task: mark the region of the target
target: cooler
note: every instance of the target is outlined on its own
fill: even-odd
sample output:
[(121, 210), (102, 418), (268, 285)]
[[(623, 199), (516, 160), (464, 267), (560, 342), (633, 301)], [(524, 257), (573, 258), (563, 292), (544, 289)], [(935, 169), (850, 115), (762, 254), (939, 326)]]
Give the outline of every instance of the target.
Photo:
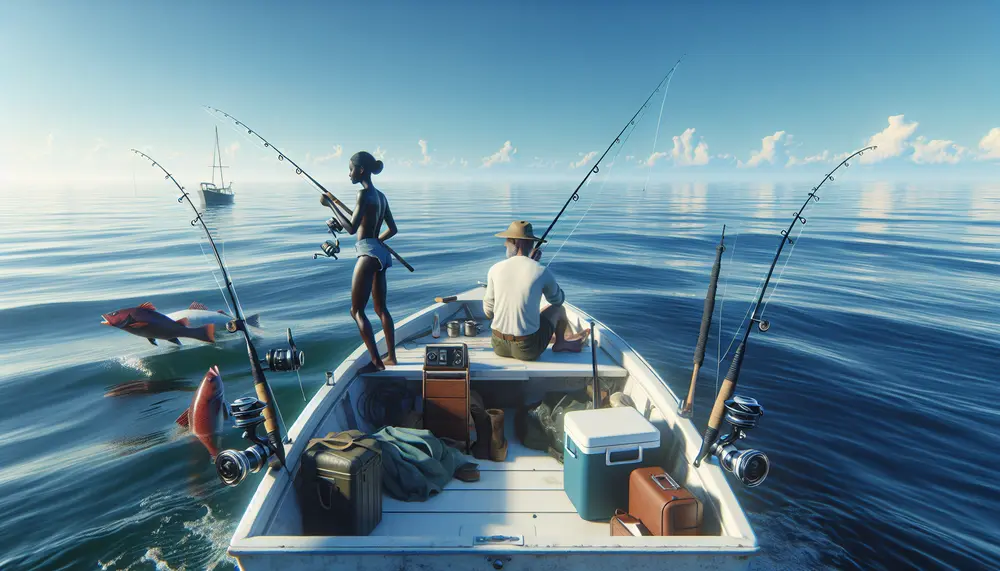
[(660, 441), (660, 432), (633, 407), (616, 407), (567, 412), (564, 418), (564, 490), (582, 518), (591, 521), (608, 521), (615, 513), (615, 509), (628, 507), (629, 476), (634, 469), (657, 464)]

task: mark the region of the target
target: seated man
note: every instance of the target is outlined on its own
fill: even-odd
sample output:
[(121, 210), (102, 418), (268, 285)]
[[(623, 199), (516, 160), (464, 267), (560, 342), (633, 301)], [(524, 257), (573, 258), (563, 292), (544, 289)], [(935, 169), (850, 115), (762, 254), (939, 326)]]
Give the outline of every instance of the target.
[[(571, 334), (563, 303), (565, 296), (552, 273), (538, 263), (539, 251), (534, 259), (529, 257), (538, 238), (534, 236), (531, 224), (525, 221), (516, 221), (504, 232), (495, 235), (506, 239), (507, 259), (497, 263), (489, 270), (483, 306), (486, 317), (493, 320), (491, 345), (497, 355), (528, 361), (536, 360), (546, 349), (555, 334), (552, 351), (580, 352), (589, 329), (579, 334)], [(550, 304), (543, 312), (539, 309), (542, 294)]]

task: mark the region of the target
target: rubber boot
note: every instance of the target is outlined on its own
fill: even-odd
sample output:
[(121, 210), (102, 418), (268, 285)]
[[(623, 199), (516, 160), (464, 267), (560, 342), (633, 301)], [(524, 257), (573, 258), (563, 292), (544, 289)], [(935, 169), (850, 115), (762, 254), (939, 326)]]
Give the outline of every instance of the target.
[(485, 410), (477, 406), (473, 406), (470, 411), (475, 427), (477, 438), (471, 450), (472, 454), (475, 458), (484, 460), (490, 458), (490, 447), (492, 428), (490, 417)]
[(500, 409), (487, 409), (486, 412), (489, 417), (492, 429), (489, 450), (489, 455), (491, 461), (500, 462), (506, 460), (508, 444), (504, 435), (504, 411)]

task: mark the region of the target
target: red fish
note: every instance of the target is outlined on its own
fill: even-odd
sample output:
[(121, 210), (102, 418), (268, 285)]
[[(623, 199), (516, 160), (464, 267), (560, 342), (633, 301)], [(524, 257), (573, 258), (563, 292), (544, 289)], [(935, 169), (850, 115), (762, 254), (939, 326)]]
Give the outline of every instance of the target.
[(220, 438), (225, 421), (229, 416), (229, 409), (225, 399), (222, 378), (217, 366), (212, 366), (205, 375), (192, 400), (191, 406), (181, 414), (175, 422), (179, 425), (189, 429), (192, 433), (206, 448), (210, 452), (213, 463), (219, 452)]
[(191, 328), (187, 318), (181, 318), (176, 321), (161, 313), (157, 312), (155, 308), (149, 301), (137, 307), (118, 310), (102, 315), (103, 320), (101, 324), (111, 326), (141, 337), (147, 338), (151, 344), (157, 345), (156, 339), (162, 339), (180, 345), (180, 337), (190, 338), (209, 343), (215, 343), (215, 325), (210, 323), (200, 327)]

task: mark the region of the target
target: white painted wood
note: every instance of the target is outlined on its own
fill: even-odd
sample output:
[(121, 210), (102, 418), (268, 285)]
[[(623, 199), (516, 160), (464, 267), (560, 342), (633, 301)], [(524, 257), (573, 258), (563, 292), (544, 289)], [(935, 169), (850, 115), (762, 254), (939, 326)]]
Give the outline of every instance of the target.
[(410, 513), (449, 513), (482, 512), (509, 513), (577, 513), (575, 508), (563, 490), (464, 490), (458, 482), (450, 485), (439, 494), (423, 502), (404, 502), (388, 497), (383, 497), (383, 513), (403, 512)]
[(577, 538), (588, 536), (600, 537), (609, 535), (610, 531), (609, 522), (591, 522), (581, 519), (574, 513), (501, 513), (394, 513), (383, 516), (383, 520), (371, 535), (396, 536), (410, 535), (419, 530), (427, 535), (464, 537), (482, 535), (520, 535), (534, 537), (566, 536)]
[(463, 482), (456, 480), (444, 490), (502, 490), (506, 491), (525, 490), (563, 490), (563, 470), (532, 470), (528, 471), (506, 470), (480, 470), (480, 480), (473, 482)]
[[(321, 386), (289, 430), (290, 442), (286, 444), (287, 469), (266, 471), (231, 540), (229, 552), (239, 560), (242, 569), (346, 569), (472, 569), (486, 566), (483, 556), (509, 556), (517, 569), (667, 569), (747, 569), (748, 556), (758, 552), (757, 540), (722, 471), (713, 459), (695, 469), (689, 464), (700, 446), (701, 434), (690, 421), (676, 416), (678, 398), (640, 355), (611, 330), (596, 320), (596, 331), (603, 376), (627, 377), (626, 391), (636, 399), (638, 407), (662, 431), (664, 444), (670, 441), (677, 457), (672, 459), (673, 473), (705, 503), (706, 513), (720, 520), (722, 535), (709, 536), (624, 538), (607, 535), (608, 524), (584, 522), (557, 499), (566, 494), (545, 478), (561, 471), (561, 465), (543, 452), (526, 449), (510, 434), (508, 463), (480, 462), (481, 486), (457, 491), (457, 480), (423, 507), (438, 503), (450, 512), (386, 511), (379, 531), (364, 537), (300, 537), (299, 513), (290, 482), (308, 438), (345, 428), (350, 416), (339, 404), (349, 391), (357, 395), (364, 380), (355, 374), (369, 360), (362, 344), (334, 372), (335, 386)], [(554, 354), (549, 351), (537, 362), (529, 364), (495, 357), (484, 338), (466, 339), (477, 351), (476, 361), (488, 379), (527, 380), (533, 386), (567, 376), (589, 377), (590, 349), (578, 354)], [(476, 318), (482, 319), (482, 287), (460, 293), (458, 302), (432, 304), (396, 324), (396, 339), (406, 340), (396, 352), (413, 351), (422, 356), (419, 337), (427, 337), (435, 311), (446, 322), (453, 318), (464, 319), (464, 303)], [(476, 545), (477, 527), (520, 538), (516, 545)], [(575, 326), (588, 326), (592, 317), (568, 303), (567, 314)], [(377, 333), (376, 342), (384, 353), (384, 335)], [(498, 508), (487, 513), (463, 511), (476, 508)], [(544, 521), (545, 531), (525, 518)], [(537, 489), (540, 481), (552, 488)], [(549, 533), (548, 527), (567, 531)], [(436, 342), (453, 341), (444, 336)]]

